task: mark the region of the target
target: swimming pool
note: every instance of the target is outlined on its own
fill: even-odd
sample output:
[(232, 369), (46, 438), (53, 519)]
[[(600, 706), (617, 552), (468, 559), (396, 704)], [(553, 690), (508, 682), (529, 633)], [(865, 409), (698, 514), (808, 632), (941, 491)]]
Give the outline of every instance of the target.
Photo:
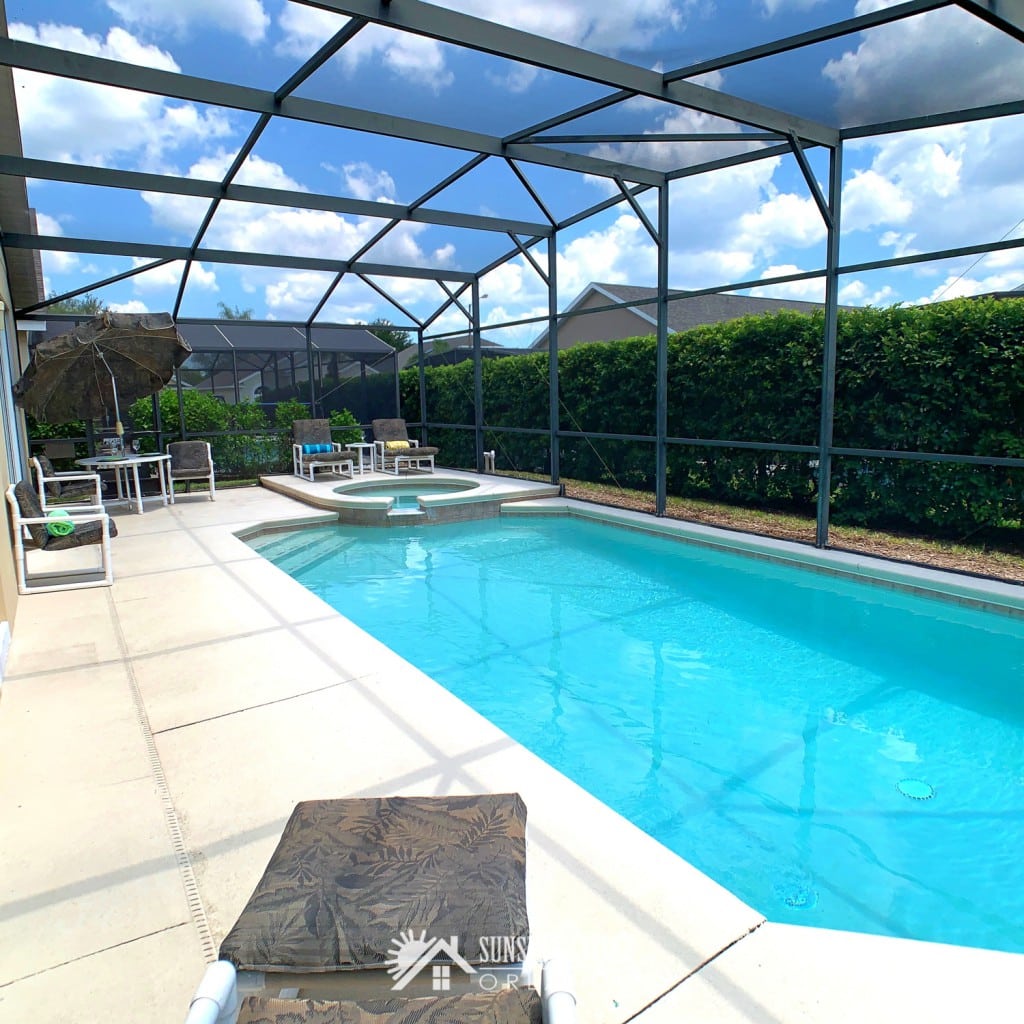
[(338, 609), (578, 783), (773, 920), (1024, 952), (1024, 620), (580, 520), (498, 520), (401, 530), (324, 527), (258, 539), (253, 545)]

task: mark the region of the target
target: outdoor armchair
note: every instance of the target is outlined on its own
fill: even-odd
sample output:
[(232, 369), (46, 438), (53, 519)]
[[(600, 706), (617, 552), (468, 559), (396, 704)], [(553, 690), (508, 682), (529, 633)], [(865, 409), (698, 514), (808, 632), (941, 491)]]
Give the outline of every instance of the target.
[(417, 440), (409, 437), (405, 419), (376, 419), (372, 421), (373, 440), (376, 447), (377, 464), (383, 472), (393, 472), (396, 476), (403, 466), (408, 469), (425, 469), (430, 472), (434, 472), (434, 459), (439, 450), (435, 447), (424, 446)]
[(209, 499), (215, 501), (215, 471), (209, 442), (194, 440), (170, 442), (165, 449), (170, 457), (169, 473), (172, 504), (174, 499), (174, 484), (178, 481), (185, 481), (187, 490), (192, 480), (207, 480), (209, 487)]
[[(114, 579), (109, 539), (117, 534), (115, 522), (105, 513), (89, 507), (74, 507), (65, 509), (45, 511), (33, 489), (24, 480), (9, 487), (6, 492), (12, 520), (18, 591), (24, 594), (112, 585)], [(32, 552), (57, 552), (96, 545), (100, 552), (100, 566), (54, 566), (52, 572), (30, 573), (29, 556)]]
[(53, 507), (73, 505), (95, 509), (99, 511), (103, 511), (102, 484), (99, 474), (94, 472), (57, 472), (49, 458), (44, 453), (30, 458), (35, 474), (39, 502), (44, 513)]
[(359, 457), (357, 452), (347, 449), (344, 445), (332, 441), (330, 421), (324, 418), (296, 420), (292, 424), (293, 444), (293, 474), (313, 481), (315, 469), (327, 470), (350, 477), (354, 477), (354, 465)]

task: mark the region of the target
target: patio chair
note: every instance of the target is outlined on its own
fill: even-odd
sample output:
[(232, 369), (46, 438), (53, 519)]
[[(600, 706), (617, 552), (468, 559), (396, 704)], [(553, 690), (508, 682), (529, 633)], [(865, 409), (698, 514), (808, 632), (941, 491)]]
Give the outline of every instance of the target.
[(191, 482), (195, 480), (207, 480), (209, 487), (208, 493), (211, 501), (215, 500), (215, 471), (209, 442), (194, 440), (170, 442), (166, 447), (166, 451), (170, 458), (169, 471), (170, 501), (174, 502), (174, 484), (178, 481), (186, 481), (186, 491), (190, 490)]
[(529, 932), (525, 898), (526, 807), (517, 793), (462, 796), (362, 798), (302, 802), (296, 805), (261, 880), (220, 947), (219, 960), (209, 967), (190, 1009), (186, 1024), (243, 1024), (355, 1022), (373, 1024), (424, 1021), (500, 1024), (571, 1024), (575, 1019), (575, 1001), (566, 971), (555, 962), (545, 966), (542, 994), (529, 984), (517, 985), (524, 972)]
[(315, 469), (327, 470), (349, 477), (354, 477), (354, 464), (359, 457), (357, 452), (347, 449), (344, 445), (332, 441), (329, 419), (305, 419), (293, 421), (292, 429), (293, 439), (293, 474), (313, 481)]
[(372, 423), (373, 438), (376, 448), (377, 464), (383, 472), (392, 472), (397, 476), (401, 467), (421, 469), (425, 468), (430, 472), (434, 472), (434, 459), (439, 450), (435, 447), (422, 446), (418, 440), (409, 437), (405, 419), (374, 419)]
[[(110, 586), (114, 581), (109, 539), (117, 534), (116, 525), (109, 515), (90, 506), (44, 511), (36, 493), (24, 480), (8, 487), (7, 498), (12, 520), (18, 590), (22, 594)], [(28, 560), (31, 551), (51, 553), (85, 547), (96, 544), (100, 549), (100, 566), (54, 568), (53, 572), (30, 574)], [(26, 534), (34, 546), (26, 548)]]
[(34, 470), (39, 501), (44, 513), (52, 508), (73, 504), (77, 506), (93, 508), (97, 511), (103, 511), (102, 484), (99, 474), (94, 472), (57, 472), (48, 456), (42, 454), (32, 457), (30, 461)]

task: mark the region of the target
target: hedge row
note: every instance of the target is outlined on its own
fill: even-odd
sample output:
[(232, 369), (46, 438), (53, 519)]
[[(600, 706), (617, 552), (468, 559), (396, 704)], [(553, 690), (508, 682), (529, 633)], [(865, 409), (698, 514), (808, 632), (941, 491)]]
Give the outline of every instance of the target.
[[(964, 299), (928, 306), (839, 312), (834, 446), (1024, 458), (1024, 299)], [(824, 317), (786, 311), (699, 328), (670, 338), (668, 352), (668, 436), (815, 446), (818, 440)], [(1024, 479), (1022, 471), (902, 460), (837, 457), (833, 462), (832, 515), (835, 522), (959, 535), (992, 525), (1019, 525)], [(559, 354), (560, 429), (649, 436), (655, 433), (655, 340), (648, 337), (576, 346)], [(668, 448), (668, 493), (743, 504), (811, 511), (815, 503), (817, 462), (812, 454), (673, 444)], [(484, 418), (487, 425), (548, 429), (548, 362), (546, 353), (483, 362)], [(572, 440), (562, 443), (561, 476), (652, 490), (656, 478), (652, 443)], [(427, 369), (427, 422), (473, 424), (473, 366), (468, 362)], [(547, 471), (547, 439), (490, 432), (484, 446), (499, 450), (499, 462), (522, 471)], [(431, 430), (431, 442), (441, 446), (446, 464), (475, 466), (472, 432)], [(401, 378), (403, 408), (408, 419), (419, 420), (417, 371), (404, 371)]]

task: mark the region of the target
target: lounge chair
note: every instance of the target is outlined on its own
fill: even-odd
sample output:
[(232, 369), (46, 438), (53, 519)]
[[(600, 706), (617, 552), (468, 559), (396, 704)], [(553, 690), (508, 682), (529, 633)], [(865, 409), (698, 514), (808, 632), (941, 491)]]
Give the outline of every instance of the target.
[(174, 482), (185, 481), (187, 490), (192, 480), (207, 480), (209, 487), (208, 493), (211, 501), (216, 499), (215, 474), (210, 442), (195, 440), (188, 440), (169, 443), (165, 448), (170, 458), (169, 470), (170, 502), (174, 502)]
[(354, 464), (359, 458), (358, 453), (347, 449), (344, 445), (332, 441), (329, 419), (306, 419), (294, 421), (292, 426), (293, 442), (293, 474), (313, 481), (315, 469), (331, 470), (339, 475), (354, 477)]
[(264, 874), (206, 974), (189, 1011), (188, 1024), (237, 1022), (248, 1024), (447, 1022), (463, 1021), (493, 1024), (570, 1024), (575, 1018), (575, 1001), (565, 972), (557, 963), (545, 966), (542, 994), (525, 980), (529, 928), (525, 903), (526, 807), (516, 793), (467, 796), (363, 798), (303, 802), (296, 806)]
[(70, 505), (87, 506), (103, 512), (102, 484), (99, 474), (94, 472), (57, 472), (48, 456), (41, 454), (30, 459), (35, 472), (39, 501), (44, 513), (52, 508)]
[[(92, 506), (72, 506), (57, 510), (44, 510), (35, 492), (24, 480), (7, 488), (7, 494), (12, 520), (18, 591), (25, 594), (108, 586), (114, 582), (109, 538), (117, 535), (116, 525), (108, 515)], [(26, 533), (34, 546), (32, 550), (49, 553), (96, 545), (100, 547), (100, 566), (55, 568), (54, 572), (30, 574), (28, 562), (30, 551), (26, 546)]]
[(425, 469), (430, 472), (434, 472), (434, 459), (439, 451), (436, 447), (424, 446), (417, 440), (409, 437), (405, 419), (374, 419), (372, 423), (373, 440), (376, 447), (376, 458), (378, 467), (384, 472), (392, 472), (397, 476), (402, 466), (408, 468)]

